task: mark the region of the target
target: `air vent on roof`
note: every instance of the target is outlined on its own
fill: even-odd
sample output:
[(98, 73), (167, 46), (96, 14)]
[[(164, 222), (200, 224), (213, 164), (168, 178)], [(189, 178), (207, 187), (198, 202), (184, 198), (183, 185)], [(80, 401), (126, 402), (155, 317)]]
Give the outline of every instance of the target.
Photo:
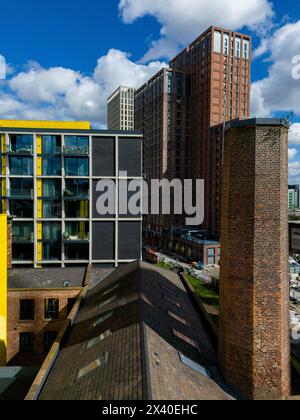
[(191, 338), (181, 333), (174, 329), (172, 330), (173, 334), (178, 338), (187, 344), (197, 349), (198, 351), (198, 346), (196, 342)]
[(70, 281), (64, 281), (63, 286), (65, 288), (70, 287)]
[(95, 327), (101, 324), (105, 321), (109, 319), (113, 316), (114, 311), (111, 311), (107, 313), (101, 317), (93, 323), (93, 327)]
[(102, 366), (107, 363), (108, 357), (108, 353), (106, 352), (105, 354), (98, 359), (79, 370), (77, 375), (76, 380), (78, 380), (90, 373), (101, 366)]
[(201, 365), (193, 361), (181, 353), (179, 353), (180, 359), (182, 363), (190, 368), (195, 371), (199, 373), (203, 376), (210, 378), (211, 376), (211, 375), (208, 369), (207, 369)]

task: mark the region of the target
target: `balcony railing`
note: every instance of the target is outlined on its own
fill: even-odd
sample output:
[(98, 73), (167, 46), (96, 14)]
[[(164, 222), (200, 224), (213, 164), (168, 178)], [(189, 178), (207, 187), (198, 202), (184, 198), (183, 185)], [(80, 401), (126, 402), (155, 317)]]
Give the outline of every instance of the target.
[(20, 154), (32, 155), (33, 153), (33, 146), (28, 146), (8, 145), (6, 149), (7, 153)]
[(76, 191), (67, 190), (67, 188), (64, 192), (64, 198), (67, 199), (85, 199), (85, 200), (89, 198), (89, 190), (85, 191)]
[(63, 235), (64, 241), (72, 242), (73, 241), (89, 241), (89, 235), (88, 233), (73, 235), (67, 234), (69, 233), (64, 233)]
[(33, 189), (17, 189), (13, 188), (15, 189), (8, 190), (7, 196), (10, 198), (19, 198), (30, 199), (34, 199), (34, 193)]
[(19, 233), (13, 233), (12, 237), (14, 242), (33, 242), (34, 240), (34, 233), (32, 232), (27, 233), (23, 232)]
[(64, 154), (71, 155), (88, 155), (89, 153), (89, 149), (88, 147), (70, 146), (64, 146), (63, 151), (64, 149)]

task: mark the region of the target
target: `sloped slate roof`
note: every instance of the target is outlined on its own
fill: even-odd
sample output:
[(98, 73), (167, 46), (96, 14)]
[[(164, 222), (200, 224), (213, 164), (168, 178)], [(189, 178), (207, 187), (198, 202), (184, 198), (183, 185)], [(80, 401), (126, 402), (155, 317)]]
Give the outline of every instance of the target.
[(105, 279), (90, 290), (71, 330), (63, 345), (54, 365), (46, 380), (40, 396), (41, 400), (174, 400), (228, 399), (232, 398), (218, 385), (218, 374), (215, 379), (206, 376), (205, 369), (213, 376), (215, 375), (217, 362), (215, 353), (198, 313), (177, 274), (165, 271), (143, 262), (135, 262), (116, 270)]

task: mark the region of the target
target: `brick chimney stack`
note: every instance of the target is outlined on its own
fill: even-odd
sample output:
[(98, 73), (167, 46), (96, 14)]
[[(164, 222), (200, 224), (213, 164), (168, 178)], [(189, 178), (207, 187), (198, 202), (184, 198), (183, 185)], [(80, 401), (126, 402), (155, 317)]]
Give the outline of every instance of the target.
[(290, 352), (289, 307), (288, 240), (288, 211), (287, 206), (288, 186), (288, 128), (284, 121), (277, 119), (253, 119), (229, 123), (225, 136), (225, 149), (223, 173), (221, 243), (222, 243), (220, 289), (220, 329), (219, 352), (221, 366), (225, 379), (244, 398), (255, 400), (276, 399), (284, 399), (290, 396)]

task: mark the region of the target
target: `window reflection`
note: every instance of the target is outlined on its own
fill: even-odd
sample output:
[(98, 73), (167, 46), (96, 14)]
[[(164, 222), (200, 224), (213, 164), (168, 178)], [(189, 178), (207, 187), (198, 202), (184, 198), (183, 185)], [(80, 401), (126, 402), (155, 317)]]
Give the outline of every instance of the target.
[(88, 176), (89, 174), (89, 162), (88, 158), (66, 158), (66, 175), (69, 176)]
[(10, 171), (11, 175), (33, 175), (33, 159), (30, 157), (10, 157)]

